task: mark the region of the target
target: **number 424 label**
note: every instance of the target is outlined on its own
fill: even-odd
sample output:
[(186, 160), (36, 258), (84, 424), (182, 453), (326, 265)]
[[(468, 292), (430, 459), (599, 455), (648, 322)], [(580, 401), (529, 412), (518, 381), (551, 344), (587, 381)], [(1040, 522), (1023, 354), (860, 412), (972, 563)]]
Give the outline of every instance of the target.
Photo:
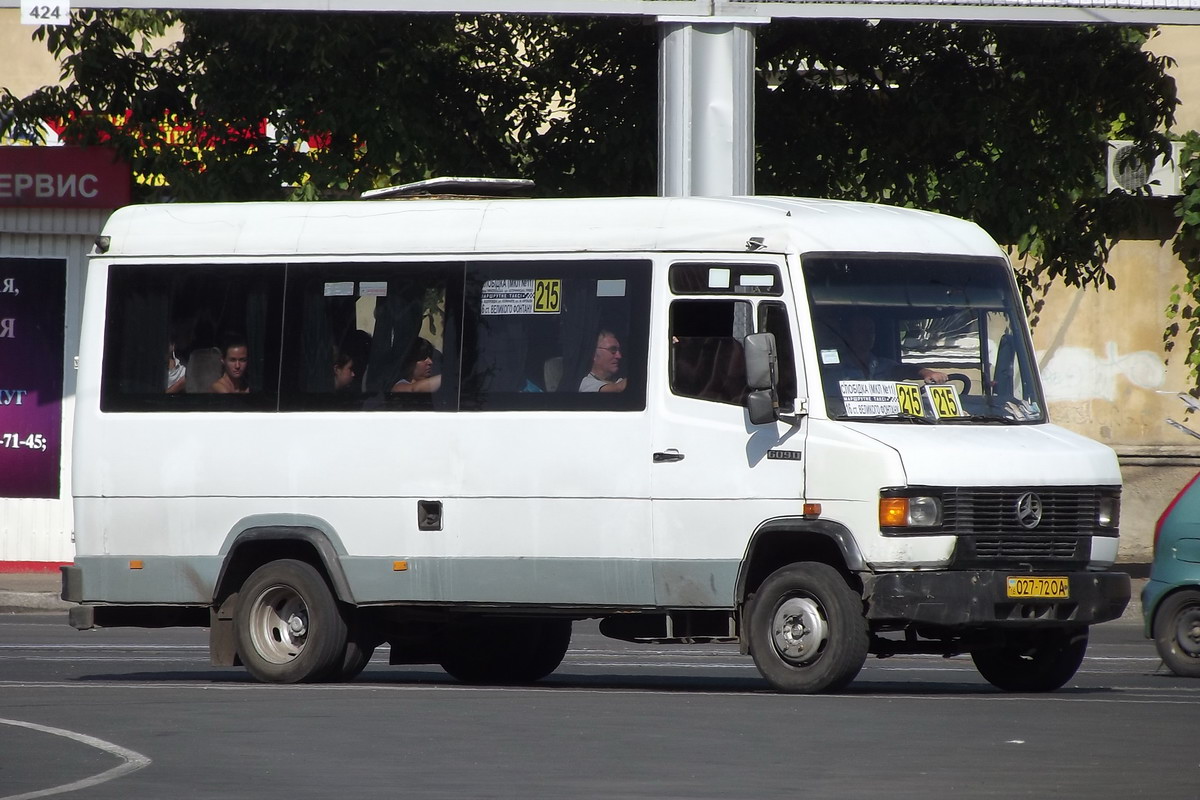
[(33, 0), (20, 0), (20, 23), (28, 25), (70, 25), (70, 0), (62, 0), (58, 2), (33, 2)]

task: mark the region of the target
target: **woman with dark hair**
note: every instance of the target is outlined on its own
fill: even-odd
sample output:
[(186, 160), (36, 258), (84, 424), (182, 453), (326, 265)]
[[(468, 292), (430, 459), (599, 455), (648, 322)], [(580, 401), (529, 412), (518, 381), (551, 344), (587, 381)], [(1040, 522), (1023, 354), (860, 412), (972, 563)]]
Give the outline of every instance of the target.
[(435, 392), (440, 388), (442, 375), (433, 375), (433, 357), (435, 350), (433, 344), (420, 336), (410, 349), (405, 360), (401, 378), (391, 388), (391, 392)]
[(333, 365), (334, 383), (334, 389), (339, 392), (352, 390), (352, 386), (357, 376), (357, 366), (354, 358), (349, 354), (343, 351), (338, 351), (335, 357)]

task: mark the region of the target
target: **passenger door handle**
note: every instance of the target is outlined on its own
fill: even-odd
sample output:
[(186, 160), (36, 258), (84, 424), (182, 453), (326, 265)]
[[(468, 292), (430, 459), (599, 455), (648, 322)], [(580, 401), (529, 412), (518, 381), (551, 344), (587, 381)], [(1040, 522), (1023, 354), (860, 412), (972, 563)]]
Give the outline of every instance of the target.
[(657, 452), (653, 453), (653, 463), (663, 463), (680, 461), (684, 459), (684, 455), (673, 448), (662, 452)]

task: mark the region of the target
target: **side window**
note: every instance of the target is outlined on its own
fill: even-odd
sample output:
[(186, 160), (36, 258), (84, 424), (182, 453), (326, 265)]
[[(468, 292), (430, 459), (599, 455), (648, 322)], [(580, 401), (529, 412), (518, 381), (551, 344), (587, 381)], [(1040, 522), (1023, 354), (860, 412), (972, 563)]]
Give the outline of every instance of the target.
[(117, 265), (110, 267), (100, 408), (105, 411), (206, 410), (273, 410), (277, 406), (283, 275), (283, 265), (197, 266)]
[(737, 263), (723, 264), (706, 262), (682, 262), (673, 264), (669, 271), (669, 286), (674, 295), (761, 295), (778, 296), (783, 294), (779, 268), (776, 264), (760, 263)]
[(395, 410), (418, 409), (452, 410), (456, 407), (459, 343), (457, 310), (460, 304), (462, 264), (370, 264), (309, 264), (289, 266), (285, 356), (281, 407), (286, 410)]
[(783, 303), (771, 301), (760, 303), (758, 310), (758, 331), (765, 333), (771, 333), (775, 336), (778, 359), (778, 397), (781, 407), (786, 410), (794, 409), (797, 392), (797, 376), (794, 350), (792, 342), (787, 308)]
[(670, 307), (670, 384), (673, 393), (681, 396), (732, 404), (742, 404), (748, 391), (743, 343), (745, 336), (753, 331), (752, 307), (748, 301), (715, 300), (676, 300)]
[(474, 410), (573, 409), (608, 410), (640, 410), (645, 408), (646, 345), (648, 338), (650, 261), (523, 261), (468, 264), (465, 292), (461, 408)]

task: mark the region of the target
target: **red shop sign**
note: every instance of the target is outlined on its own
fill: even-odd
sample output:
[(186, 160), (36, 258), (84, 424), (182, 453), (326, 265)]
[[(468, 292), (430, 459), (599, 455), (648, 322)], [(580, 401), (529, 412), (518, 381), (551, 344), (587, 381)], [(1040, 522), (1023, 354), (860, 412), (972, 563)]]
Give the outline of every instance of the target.
[(126, 205), (130, 202), (131, 170), (127, 164), (115, 160), (112, 151), (101, 148), (16, 146), (0, 147), (0, 207), (113, 208)]

